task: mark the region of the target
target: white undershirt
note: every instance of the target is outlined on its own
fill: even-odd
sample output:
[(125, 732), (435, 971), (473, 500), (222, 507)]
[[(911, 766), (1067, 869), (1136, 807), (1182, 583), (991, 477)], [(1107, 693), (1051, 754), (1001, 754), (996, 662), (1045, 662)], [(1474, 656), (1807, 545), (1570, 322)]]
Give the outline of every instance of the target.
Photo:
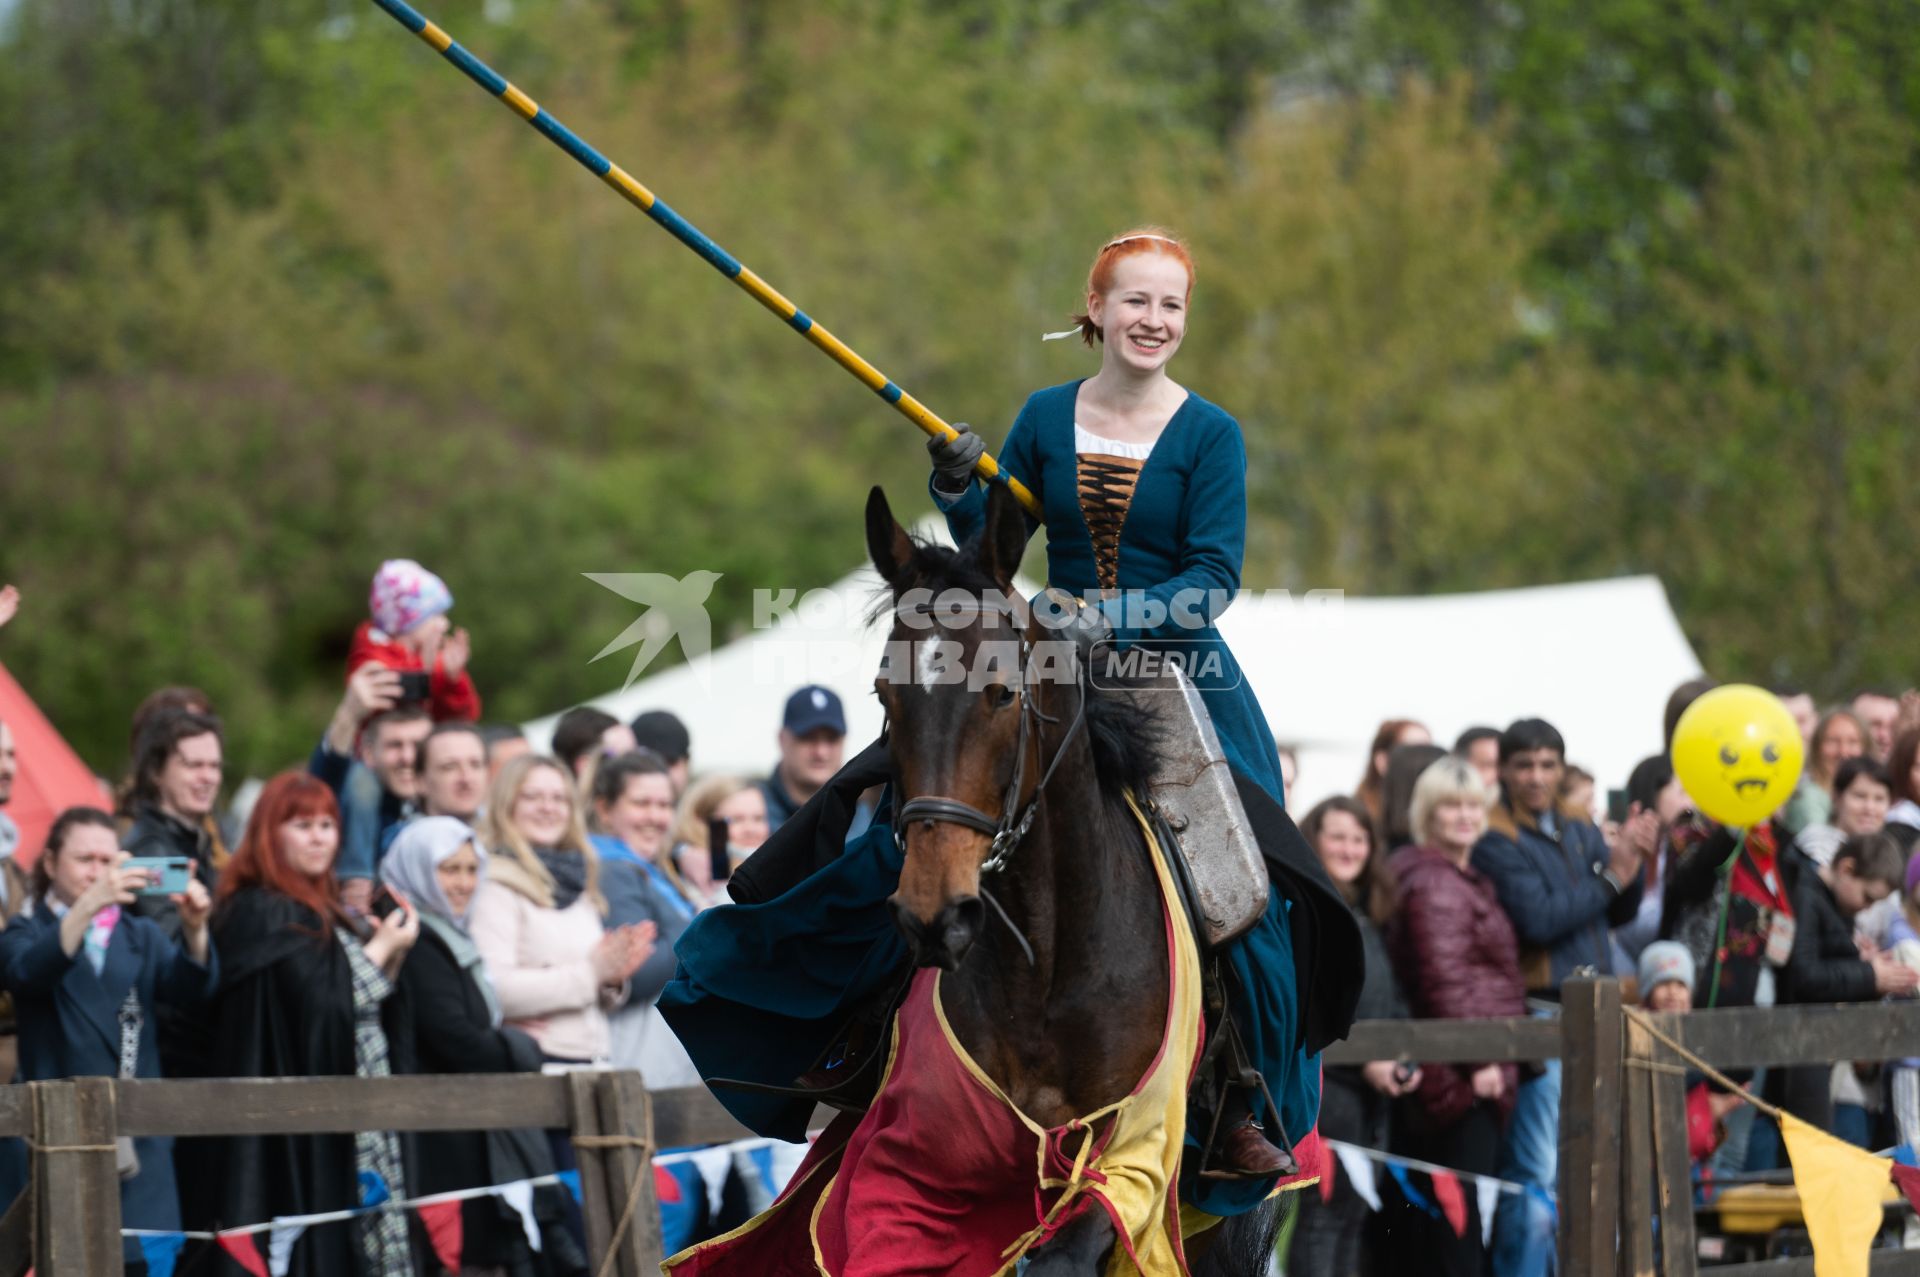
[(1075, 422), (1075, 454), (1094, 454), (1120, 457), (1144, 462), (1150, 455), (1157, 440), (1140, 443), (1121, 441), (1095, 434)]

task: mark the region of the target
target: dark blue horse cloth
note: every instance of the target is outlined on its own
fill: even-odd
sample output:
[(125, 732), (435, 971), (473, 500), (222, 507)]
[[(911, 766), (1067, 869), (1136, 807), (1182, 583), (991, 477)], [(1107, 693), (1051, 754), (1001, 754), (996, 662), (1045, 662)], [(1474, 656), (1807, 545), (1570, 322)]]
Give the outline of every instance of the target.
[[(0, 977), (13, 998), (18, 1022), (20, 1082), (120, 1074), (122, 1035), (119, 1012), (131, 991), (142, 1011), (134, 1075), (145, 1079), (162, 1076), (153, 1011), (162, 1001), (190, 1015), (210, 1002), (218, 986), (218, 964), (210, 950), (208, 965), (199, 965), (153, 921), (124, 911), (114, 928), (98, 975), (84, 956), (66, 954), (59, 943), (60, 920), (40, 901), (0, 932)], [(121, 1182), (122, 1222), (126, 1228), (178, 1230), (181, 1222), (170, 1137), (136, 1137), (133, 1144), (140, 1163), (139, 1174)], [(125, 1238), (122, 1252), (128, 1261), (142, 1258), (137, 1238)]]
[[(896, 888), (902, 861), (885, 811), (839, 854), (833, 819), (803, 809), (794, 828), (783, 827), (759, 853), (791, 864), (813, 858), (809, 876), (787, 875), (771, 899), (704, 912), (675, 946), (681, 967), (658, 1004), (703, 1074), (784, 1085), (812, 1065), (851, 1010), (895, 975), (908, 956), (884, 902)], [(1350, 1024), (1362, 967), (1357, 929), (1283, 809), (1277, 750), (1259, 704), (1206, 612), (1202, 626), (1129, 627), (1124, 609), (1114, 619), (1122, 645), (1211, 653), (1226, 676), (1197, 681), (1267, 856), (1275, 886), (1264, 918), (1224, 950), (1233, 1018), (1279, 1109), (1279, 1126), (1296, 1142), (1314, 1126), (1319, 1104), (1319, 1050)], [(1192, 394), (1172, 418), (1139, 475), (1120, 539), (1118, 584), (1169, 605), (1177, 595), (1204, 608), (1238, 590), (1245, 526), (1245, 454), (1237, 422), (1213, 405)], [(1077, 492), (1072, 414), (1078, 382), (1033, 394), (1012, 427), (1000, 464), (1038, 496), (1046, 513), (1050, 584), (1079, 595), (1096, 590), (1094, 553)], [(1190, 1131), (1180, 1198), (1214, 1214), (1233, 1215), (1257, 1206), (1271, 1186), (1267, 1181), (1199, 1181), (1199, 1135)], [(746, 1126), (773, 1137), (801, 1138), (809, 1104), (717, 1088), (716, 1095)], [(985, 495), (977, 482), (947, 512), (957, 542), (976, 536), (984, 519)], [(1310, 1008), (1304, 983), (1327, 981)], [(815, 801), (833, 810), (834, 796), (824, 789)]]

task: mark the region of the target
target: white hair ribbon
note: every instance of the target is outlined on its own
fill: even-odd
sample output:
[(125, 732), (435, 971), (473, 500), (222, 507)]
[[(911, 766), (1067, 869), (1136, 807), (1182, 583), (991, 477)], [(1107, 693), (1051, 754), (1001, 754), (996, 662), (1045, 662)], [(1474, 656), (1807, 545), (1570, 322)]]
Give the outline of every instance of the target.
[(1066, 330), (1044, 333), (1041, 339), (1043, 341), (1051, 341), (1081, 336), (1083, 331), (1080, 327), (1076, 326)]
[(1123, 236), (1110, 241), (1102, 247), (1102, 252), (1117, 245), (1139, 239), (1147, 239), (1160, 241), (1180, 247), (1180, 242), (1172, 237), (1153, 233), (1141, 233)]

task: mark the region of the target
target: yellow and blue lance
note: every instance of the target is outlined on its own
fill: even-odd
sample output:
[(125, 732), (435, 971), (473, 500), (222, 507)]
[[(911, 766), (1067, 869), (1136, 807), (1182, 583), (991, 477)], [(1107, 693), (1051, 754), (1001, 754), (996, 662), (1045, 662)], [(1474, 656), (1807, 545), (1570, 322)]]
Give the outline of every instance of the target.
[[(958, 435), (952, 426), (905, 391), (665, 203), (617, 164), (613, 164), (514, 85), (500, 76), (403, 0), (372, 0), (487, 91), (504, 102), (542, 134), (789, 325), (930, 436), (950, 440)], [(992, 456), (982, 453), (975, 470), (983, 479), (1002, 483), (1036, 519), (1044, 516), (1035, 497), (1020, 481), (1001, 471)]]

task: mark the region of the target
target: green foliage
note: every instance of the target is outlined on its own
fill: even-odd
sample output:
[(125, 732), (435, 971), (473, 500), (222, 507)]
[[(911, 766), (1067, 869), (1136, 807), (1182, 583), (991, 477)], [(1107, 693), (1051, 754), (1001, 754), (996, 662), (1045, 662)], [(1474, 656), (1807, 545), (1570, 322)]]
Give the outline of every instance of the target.
[[(1660, 572), (1716, 674), (1790, 678), (1831, 693), (1866, 677), (1905, 681), (1920, 654), (1910, 594), (1920, 318), (1914, 18), (1880, 4), (1406, 3), (1402, 0), (1182, 0), (1118, 11), (1081, 0), (835, 0), (824, 7), (666, 0), (521, 0), (512, 6), (444, 5), (433, 16), (917, 396), (997, 439), (1027, 391), (1093, 370), (1078, 344), (1037, 342), (1078, 306), (1089, 250), (1121, 226), (1160, 219), (1192, 234), (1201, 266), (1192, 331), (1175, 373), (1243, 420), (1253, 465), (1248, 582), (1380, 592), (1482, 588), (1633, 571)], [(299, 758), (326, 717), (375, 564), (410, 554), (449, 579), (491, 719), (530, 717), (618, 684), (625, 664), (588, 661), (631, 615), (581, 572), (720, 570), (717, 633), (745, 625), (753, 588), (820, 584), (860, 557), (859, 503), (875, 481), (911, 510), (926, 471), (915, 431), (376, 10), (354, 2), (23, 0), (0, 59), (0, 567), (30, 600), (0, 649), (97, 768), (120, 766), (128, 711), (156, 684), (200, 683), (233, 724), (236, 765), (259, 773)]]

